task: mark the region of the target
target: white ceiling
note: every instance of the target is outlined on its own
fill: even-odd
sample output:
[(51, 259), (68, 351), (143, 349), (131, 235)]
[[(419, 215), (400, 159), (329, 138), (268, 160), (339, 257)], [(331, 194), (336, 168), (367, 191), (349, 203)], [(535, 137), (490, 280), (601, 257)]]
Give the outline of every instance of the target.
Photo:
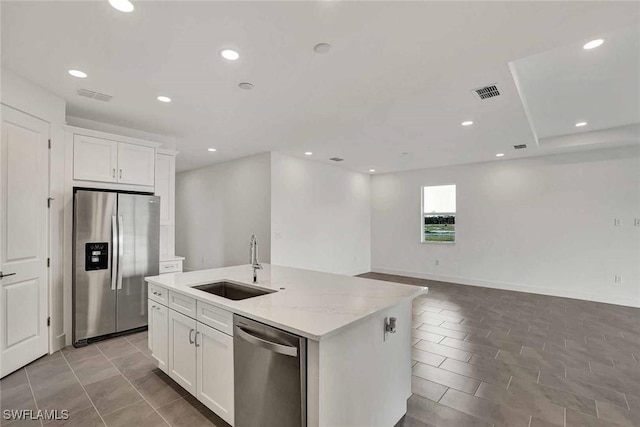
[[(590, 132), (640, 123), (640, 25), (633, 26), (595, 35), (605, 41), (602, 46), (591, 50), (582, 49), (588, 38), (513, 62), (512, 66), (526, 107), (537, 136), (541, 139), (582, 132)], [(576, 128), (574, 123), (585, 121), (587, 126)]]
[[(509, 62), (568, 46), (640, 23), (640, 4), (632, 2), (350, 2), (334, 1), (304, 2), (134, 2), (136, 9), (131, 15), (115, 11), (106, 0), (90, 2), (2, 2), (2, 65), (66, 98), (69, 115), (171, 136), (177, 141), (179, 171), (269, 150), (277, 150), (303, 157), (304, 151), (313, 151), (313, 159), (326, 162), (335, 155), (346, 159), (338, 165), (365, 172), (371, 167), (380, 172), (492, 160), (497, 152), (506, 152), (505, 158), (541, 154), (510, 71)], [(471, 89), (496, 82), (503, 95), (483, 102), (472, 96)], [(115, 96), (108, 104), (75, 95), (80, 87)], [(219, 50), (227, 47), (237, 49), (242, 57), (234, 63), (220, 59)], [(329, 54), (317, 55), (312, 47), (321, 41), (333, 45)], [(80, 80), (66, 74), (69, 68), (84, 70), (90, 77)], [(245, 80), (256, 85), (252, 91), (243, 91), (236, 86)], [(174, 101), (166, 105), (155, 100), (157, 95), (169, 95)], [(516, 154), (510, 146), (525, 143), (531, 148)], [(463, 120), (474, 120), (474, 126), (460, 127)], [(217, 153), (206, 152), (207, 147), (217, 147)], [(608, 49), (612, 43), (606, 42), (600, 49)]]

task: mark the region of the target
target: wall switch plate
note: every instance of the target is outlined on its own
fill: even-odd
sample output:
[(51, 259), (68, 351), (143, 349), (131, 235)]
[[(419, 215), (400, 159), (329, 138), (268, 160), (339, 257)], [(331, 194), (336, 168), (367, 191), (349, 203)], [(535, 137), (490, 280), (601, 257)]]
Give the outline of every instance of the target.
[(614, 275), (614, 283), (620, 284), (621, 282), (622, 284), (622, 277), (619, 275)]
[(640, 226), (640, 218), (635, 218), (634, 221), (634, 226)]
[(434, 262), (435, 265), (438, 266), (439, 266), (440, 262), (437, 258)]

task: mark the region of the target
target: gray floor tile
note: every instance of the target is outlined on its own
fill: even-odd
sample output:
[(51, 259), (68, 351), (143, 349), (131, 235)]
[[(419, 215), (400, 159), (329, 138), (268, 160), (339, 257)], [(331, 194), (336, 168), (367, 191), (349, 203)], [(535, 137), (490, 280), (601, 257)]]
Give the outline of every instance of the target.
[(96, 356), (78, 361), (72, 366), (72, 370), (74, 371), (81, 383), (85, 386), (94, 382), (117, 375), (119, 375), (119, 372), (106, 357), (100, 354)]
[(57, 420), (44, 424), (48, 427), (101, 427), (105, 425), (93, 406), (90, 407), (72, 414), (71, 413), (67, 420)]
[(420, 377), (416, 376), (412, 376), (412, 393), (436, 402), (439, 401), (442, 396), (447, 391), (448, 387), (440, 384), (435, 383)]
[(419, 363), (412, 368), (413, 375), (420, 377), (439, 384), (454, 388), (461, 391), (471, 394), (474, 393), (480, 384), (480, 381), (448, 371), (428, 365)]
[(492, 423), (486, 421), (449, 407), (432, 401), (416, 395), (412, 395), (408, 402), (408, 411), (407, 416), (430, 425), (438, 427), (491, 427)]
[(119, 357), (111, 359), (112, 362), (124, 376), (131, 380), (132, 379), (150, 374), (156, 368), (156, 364), (150, 359), (137, 350), (136, 352)]
[(96, 382), (90, 384), (85, 387), (88, 394), (100, 414), (103, 415), (124, 407), (140, 400), (142, 400), (142, 396), (134, 389), (124, 377), (120, 376), (116, 376)]
[(450, 388), (441, 399), (439, 403), (468, 414), (485, 420), (493, 424), (501, 426), (518, 427), (529, 427), (530, 414), (526, 412), (515, 411), (508, 406), (496, 404), (462, 392)]
[(119, 337), (99, 342), (97, 345), (99, 351), (103, 353), (107, 358), (111, 359), (123, 356), (129, 354), (136, 353), (139, 351), (124, 337)]
[(412, 348), (412, 359), (416, 361), (434, 366), (439, 366), (445, 359), (445, 357), (432, 353), (414, 348)]
[(139, 377), (132, 380), (134, 386), (151, 405), (152, 407), (157, 408), (165, 405), (187, 394), (187, 392), (159, 369), (157, 369), (145, 376)]
[(148, 403), (143, 400), (110, 413), (103, 416), (104, 421), (108, 427), (127, 427), (131, 426), (144, 427), (158, 427), (169, 426), (163, 419)]
[(93, 343), (84, 347), (76, 348), (72, 346), (65, 347), (62, 351), (64, 356), (71, 365), (73, 365), (73, 362), (77, 361), (100, 354), (99, 350), (97, 348)]
[(442, 356), (466, 362), (471, 358), (472, 355), (473, 354), (467, 351), (427, 341), (421, 341), (415, 345), (414, 348), (425, 351)]

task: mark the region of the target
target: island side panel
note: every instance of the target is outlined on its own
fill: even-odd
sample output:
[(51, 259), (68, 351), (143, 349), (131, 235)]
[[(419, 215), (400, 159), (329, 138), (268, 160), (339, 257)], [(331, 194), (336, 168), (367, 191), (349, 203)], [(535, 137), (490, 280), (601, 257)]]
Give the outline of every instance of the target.
[[(359, 322), (339, 333), (312, 345), (309, 356), (308, 409), (308, 425), (312, 427), (387, 427), (394, 426), (407, 411), (407, 400), (411, 394), (411, 301), (407, 301), (390, 308), (380, 311), (370, 318)], [(397, 317), (397, 328), (395, 333), (384, 335), (384, 321), (386, 317)]]

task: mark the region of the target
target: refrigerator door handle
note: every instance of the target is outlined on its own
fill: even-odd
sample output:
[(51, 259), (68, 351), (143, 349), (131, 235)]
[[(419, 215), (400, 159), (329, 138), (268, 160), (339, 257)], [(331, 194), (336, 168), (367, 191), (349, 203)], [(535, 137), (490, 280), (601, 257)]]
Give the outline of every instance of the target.
[(122, 289), (122, 278), (123, 272), (122, 274), (123, 267), (122, 265), (123, 261), (124, 249), (123, 245), (124, 241), (123, 224), (123, 217), (118, 215), (118, 263), (117, 286), (117, 290)]
[(117, 279), (118, 261), (117, 238), (118, 240), (117, 225), (116, 216), (112, 216), (112, 240), (111, 244), (112, 248), (111, 274), (111, 291), (116, 290)]

